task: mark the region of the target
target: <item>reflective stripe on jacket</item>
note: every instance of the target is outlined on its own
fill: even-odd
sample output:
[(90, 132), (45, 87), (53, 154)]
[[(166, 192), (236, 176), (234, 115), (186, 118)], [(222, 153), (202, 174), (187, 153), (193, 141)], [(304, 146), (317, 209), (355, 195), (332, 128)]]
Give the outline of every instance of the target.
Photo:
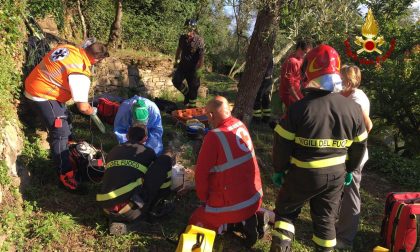
[(143, 182), (143, 177), (146, 172), (148, 168), (140, 163), (132, 160), (114, 160), (106, 164), (106, 168), (109, 175), (111, 172), (110, 169), (116, 170), (112, 172), (115, 175), (119, 173), (122, 173), (122, 169), (136, 169), (139, 176), (138, 178), (132, 177), (133, 181), (124, 185), (119, 185), (121, 180), (117, 180), (115, 176), (114, 177), (113, 183), (106, 183), (102, 188), (101, 193), (96, 195), (96, 201), (109, 201), (117, 198), (129, 193), (140, 186)]
[(360, 106), (341, 95), (312, 90), (300, 101), (293, 104), (288, 111), (287, 118), (283, 120), (276, 127), (274, 131), (273, 163), (275, 171), (285, 171), (291, 167), (304, 168), (322, 174), (347, 170), (347, 172), (351, 172), (360, 164), (366, 148), (367, 133), (365, 127)]
[(97, 201), (102, 208), (111, 208), (123, 202), (128, 202), (134, 193), (139, 192), (140, 186), (144, 183), (143, 179), (149, 168), (148, 168), (155, 159), (156, 157), (152, 149), (145, 147), (141, 144), (127, 142), (127, 143), (115, 146), (107, 155), (107, 163), (105, 167), (106, 169), (103, 178), (101, 187), (96, 197)]
[(60, 102), (66, 102), (72, 98), (71, 92), (68, 81), (68, 76), (71, 74), (82, 74), (90, 77), (91, 75), (90, 69), (91, 64), (87, 55), (84, 50), (85, 49), (75, 47), (71, 45), (60, 45), (49, 52), (42, 60), (32, 71), (25, 81), (25, 92), (32, 96), (50, 100), (56, 100)]

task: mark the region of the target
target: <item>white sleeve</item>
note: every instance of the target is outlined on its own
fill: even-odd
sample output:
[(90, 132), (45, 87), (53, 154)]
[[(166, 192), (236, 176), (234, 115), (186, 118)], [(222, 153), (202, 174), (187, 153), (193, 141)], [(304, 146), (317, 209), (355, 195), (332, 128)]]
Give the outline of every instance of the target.
[(90, 79), (86, 75), (78, 74), (72, 74), (68, 76), (69, 85), (74, 102), (88, 102), (88, 98), (90, 86)]
[(367, 96), (362, 90), (358, 89), (356, 89), (353, 98), (353, 100), (361, 106), (362, 110), (366, 112), (369, 116), (370, 112), (370, 102)]

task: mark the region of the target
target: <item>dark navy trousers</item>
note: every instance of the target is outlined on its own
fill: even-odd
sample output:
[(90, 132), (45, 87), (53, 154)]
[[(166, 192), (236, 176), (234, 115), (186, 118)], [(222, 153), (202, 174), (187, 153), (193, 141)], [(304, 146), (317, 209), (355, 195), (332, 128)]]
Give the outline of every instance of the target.
[(48, 141), (50, 145), (52, 157), (57, 170), (60, 174), (64, 174), (72, 169), (69, 157), (68, 141), (71, 136), (71, 115), (64, 104), (55, 100), (41, 101), (34, 101), (27, 99), (30, 106), (41, 118), (48, 132)]

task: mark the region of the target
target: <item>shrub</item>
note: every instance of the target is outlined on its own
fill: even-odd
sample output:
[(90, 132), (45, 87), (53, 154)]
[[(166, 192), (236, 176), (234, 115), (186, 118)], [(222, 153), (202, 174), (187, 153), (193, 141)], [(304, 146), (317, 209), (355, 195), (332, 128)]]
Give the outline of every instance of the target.
[(393, 153), (386, 149), (378, 147), (376, 147), (369, 150), (370, 158), (368, 162), (368, 168), (374, 170), (383, 174), (389, 179), (403, 186), (412, 188), (412, 189), (417, 191), (420, 190), (420, 160), (416, 159), (415, 160), (409, 159), (402, 157), (397, 154)]

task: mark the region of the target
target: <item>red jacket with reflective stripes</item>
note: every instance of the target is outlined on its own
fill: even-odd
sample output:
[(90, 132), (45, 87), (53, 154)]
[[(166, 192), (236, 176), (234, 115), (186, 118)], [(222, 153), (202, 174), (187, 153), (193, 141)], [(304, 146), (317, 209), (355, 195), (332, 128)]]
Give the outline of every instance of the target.
[(224, 223), (230, 223), (239, 222), (249, 217), (257, 211), (261, 204), (262, 200), (262, 187), (259, 169), (250, 135), (245, 125), (239, 120), (233, 117), (229, 117), (222, 122), (219, 127), (210, 131), (204, 139), (199, 155), (195, 172), (196, 190), (198, 198), (206, 203), (205, 212), (218, 214)]

